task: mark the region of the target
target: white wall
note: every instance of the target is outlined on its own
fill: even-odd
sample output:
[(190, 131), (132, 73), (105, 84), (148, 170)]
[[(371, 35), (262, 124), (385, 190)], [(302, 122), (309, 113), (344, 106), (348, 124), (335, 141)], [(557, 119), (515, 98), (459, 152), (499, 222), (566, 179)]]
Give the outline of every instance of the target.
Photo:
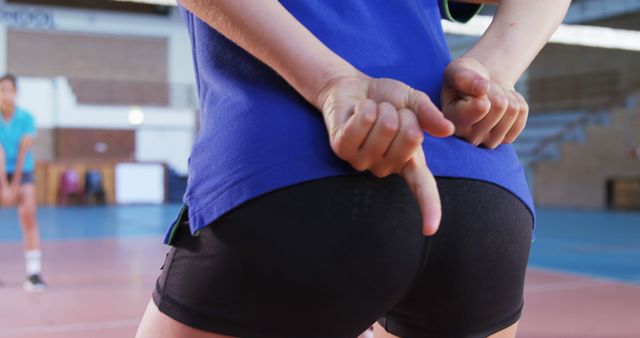
[(189, 109), (166, 108), (160, 107), (135, 107), (143, 112), (144, 120), (142, 124), (135, 126), (129, 123), (129, 114), (134, 107), (124, 106), (102, 106), (78, 105), (67, 80), (63, 78), (50, 79), (46, 78), (20, 78), (18, 83), (19, 89), (18, 103), (34, 115), (38, 128), (130, 129), (136, 131), (136, 160), (143, 161), (165, 162), (180, 174), (187, 175), (188, 157), (190, 153), (195, 135), (196, 121), (195, 112)]
[(7, 55), (6, 51), (7, 39), (7, 30), (6, 25), (4, 25), (0, 23), (0, 73), (5, 73), (7, 69)]
[(120, 204), (143, 203), (159, 204), (164, 202), (165, 193), (164, 189), (165, 183), (165, 175), (164, 166), (157, 164), (121, 163), (115, 167), (115, 181), (116, 203)]
[(174, 10), (172, 16), (177, 27), (170, 31), (168, 42), (169, 48), (169, 80), (172, 83), (187, 84), (195, 85), (195, 75), (191, 50), (191, 44), (187, 29), (180, 14), (177, 10)]
[(53, 128), (55, 124), (55, 110), (54, 87), (54, 80), (46, 78), (18, 78), (18, 95), (16, 99), (18, 105), (32, 113), (39, 128)]
[(192, 130), (174, 128), (170, 129), (164, 128), (160, 129), (144, 128), (136, 129), (136, 159), (140, 161), (159, 161), (167, 163), (180, 174), (186, 175), (188, 170), (188, 157), (191, 151), (194, 136)]

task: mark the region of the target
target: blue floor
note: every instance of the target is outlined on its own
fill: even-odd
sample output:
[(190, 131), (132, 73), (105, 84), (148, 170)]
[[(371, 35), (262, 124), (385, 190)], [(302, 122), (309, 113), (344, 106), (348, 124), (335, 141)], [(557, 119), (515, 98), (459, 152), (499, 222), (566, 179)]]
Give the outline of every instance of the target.
[[(530, 264), (535, 267), (617, 280), (631, 283), (640, 284), (640, 212), (616, 212), (539, 208), (535, 242), (533, 243)], [(38, 214), (43, 240), (64, 240), (110, 238), (137, 236), (156, 236), (160, 239), (180, 209), (179, 204), (156, 206), (143, 206), (44, 208), (39, 208)], [(21, 237), (14, 209), (0, 209), (0, 242), (19, 242)]]
[(542, 268), (599, 277), (640, 284), (640, 212), (620, 212), (585, 210), (550, 209), (540, 208), (537, 213), (538, 219), (538, 226), (536, 230), (536, 240), (533, 244), (529, 265)]
[[(107, 238), (137, 236), (163, 236), (167, 228), (176, 217), (181, 205), (176, 204), (168, 205), (132, 206), (84, 207), (72, 207), (62, 208), (42, 207), (38, 208), (38, 218), (41, 234), (43, 240), (62, 240)], [(7, 209), (0, 209), (0, 242), (20, 241), (21, 235), (15, 210)]]

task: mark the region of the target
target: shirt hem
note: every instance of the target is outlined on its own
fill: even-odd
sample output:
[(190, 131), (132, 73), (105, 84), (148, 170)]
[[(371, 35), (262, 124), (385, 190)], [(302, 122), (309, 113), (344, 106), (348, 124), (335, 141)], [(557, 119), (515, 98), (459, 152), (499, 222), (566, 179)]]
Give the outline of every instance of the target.
[[(213, 199), (200, 204), (190, 195), (185, 196), (185, 203), (188, 207), (188, 216), (191, 233), (195, 235), (197, 231), (209, 225), (226, 213), (238, 207), (245, 202), (263, 195), (272, 191), (308, 181), (336, 176), (345, 175), (364, 174), (354, 169), (350, 169), (347, 163), (343, 166), (328, 164), (322, 165), (296, 162), (288, 163), (262, 171), (249, 176), (229, 187)], [(526, 206), (532, 217), (534, 226), (536, 222), (535, 209), (532, 201), (525, 198), (507, 185), (493, 180), (468, 174), (441, 173), (433, 171), (434, 177), (469, 179), (490, 183), (504, 189), (516, 197)]]

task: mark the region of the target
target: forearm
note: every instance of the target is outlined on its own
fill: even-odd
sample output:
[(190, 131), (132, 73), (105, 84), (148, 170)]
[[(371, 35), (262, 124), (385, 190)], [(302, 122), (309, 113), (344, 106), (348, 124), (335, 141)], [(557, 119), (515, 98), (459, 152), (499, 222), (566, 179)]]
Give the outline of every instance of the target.
[(6, 174), (6, 160), (4, 150), (2, 145), (0, 143), (0, 190), (4, 188), (8, 185)]
[(180, 0), (183, 6), (212, 27), (276, 71), (281, 76), (299, 93), (308, 101), (318, 107), (317, 96), (321, 89), (333, 78), (355, 75), (360, 73), (346, 61), (331, 51), (288, 12), (278, 1), (270, 0)]
[(12, 180), (12, 183), (20, 182), (22, 178), (23, 174), (24, 165), (27, 154), (32, 144), (32, 141), (30, 137), (24, 137), (21, 142), (15, 167)]
[(12, 177), (12, 181), (9, 183), (14, 184), (21, 181), (23, 175), (24, 161), (26, 155), (23, 155), (21, 152), (18, 156)]
[(492, 77), (496, 79), (504, 85), (513, 86), (563, 20), (571, 0), (533, 0), (529, 1), (517, 0), (501, 0), (498, 5), (497, 12), (489, 28), (477, 43), (465, 55), (476, 59), (483, 63), (492, 73)]

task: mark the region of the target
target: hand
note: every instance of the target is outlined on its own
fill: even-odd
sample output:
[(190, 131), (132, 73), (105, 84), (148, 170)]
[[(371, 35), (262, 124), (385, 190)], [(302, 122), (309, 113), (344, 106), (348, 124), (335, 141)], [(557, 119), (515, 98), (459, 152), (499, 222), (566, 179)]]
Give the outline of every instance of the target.
[(425, 93), (416, 90), (399, 81), (388, 79), (374, 79), (363, 75), (333, 79), (319, 94), (316, 106), (321, 110), (329, 134), (330, 144), (337, 156), (346, 161), (359, 171), (369, 170), (378, 177), (384, 177), (397, 172), (404, 177), (417, 200), (423, 216), (423, 231), (426, 236), (436, 232), (441, 216), (440, 202), (435, 180), (427, 167), (424, 153), (421, 145), (424, 137), (423, 130), (434, 136), (441, 137), (451, 136), (454, 128), (451, 122), (446, 119)]
[(460, 137), (477, 146), (481, 145), (488, 148), (493, 149), (501, 144), (512, 143), (519, 135), (525, 127), (529, 110), (528, 105), (522, 96), (514, 90), (513, 85), (504, 83), (495, 76), (481, 62), (469, 57), (462, 57), (453, 61), (445, 71), (445, 76), (441, 99), (444, 115), (454, 123), (456, 127), (455, 135)]

